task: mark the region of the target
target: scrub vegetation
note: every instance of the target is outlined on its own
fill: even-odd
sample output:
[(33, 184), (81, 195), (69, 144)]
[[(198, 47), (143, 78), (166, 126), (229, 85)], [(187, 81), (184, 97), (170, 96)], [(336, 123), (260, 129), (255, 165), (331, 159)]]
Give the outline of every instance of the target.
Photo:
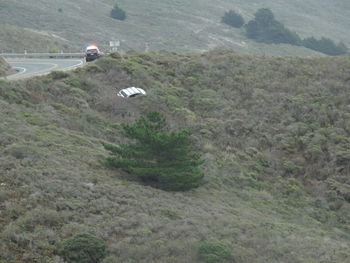
[[(15, 82), (0, 81), (0, 212), (0, 262), (63, 262), (72, 245), (79, 246), (79, 233), (84, 233), (85, 238), (98, 243), (101, 262), (154, 262), (165, 263), (220, 262), (265, 263), (329, 262), (346, 263), (350, 256), (350, 123), (349, 100), (350, 60), (347, 56), (316, 58), (252, 56), (225, 50), (214, 50), (206, 53), (180, 54), (170, 52), (113, 54), (72, 72), (56, 72), (46, 76)], [(150, 112), (160, 112), (166, 119), (171, 131), (183, 127), (192, 131), (190, 140), (195, 150), (202, 155), (203, 162), (200, 167), (205, 175), (201, 186), (185, 192), (164, 191), (130, 179), (127, 173), (104, 166), (104, 161), (111, 154), (102, 144), (123, 145), (131, 142), (123, 134), (125, 125), (132, 125)], [(116, 96), (117, 90), (131, 86), (137, 86), (147, 91), (147, 95), (126, 99)]]

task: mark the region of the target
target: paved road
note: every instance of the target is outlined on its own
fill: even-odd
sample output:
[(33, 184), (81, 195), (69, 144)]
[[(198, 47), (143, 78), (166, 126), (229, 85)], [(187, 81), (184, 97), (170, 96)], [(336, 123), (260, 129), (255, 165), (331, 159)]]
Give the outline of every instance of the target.
[(23, 59), (17, 58), (6, 58), (7, 62), (14, 68), (18, 71), (17, 73), (6, 77), (8, 80), (12, 80), (32, 77), (42, 75), (44, 75), (56, 70), (68, 70), (82, 65), (84, 60), (78, 59), (33, 59), (21, 58)]

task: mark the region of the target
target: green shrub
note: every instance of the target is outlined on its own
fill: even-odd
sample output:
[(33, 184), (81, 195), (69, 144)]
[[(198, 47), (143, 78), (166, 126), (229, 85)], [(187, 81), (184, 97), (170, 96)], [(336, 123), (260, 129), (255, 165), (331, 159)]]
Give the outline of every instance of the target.
[(209, 263), (214, 263), (235, 262), (234, 258), (233, 258), (231, 250), (228, 246), (228, 245), (222, 242), (206, 242), (199, 245), (197, 255), (199, 263), (200, 262)]
[(95, 62), (94, 64), (90, 64), (87, 66), (86, 67), (86, 71), (90, 73), (97, 73), (102, 72), (105, 70), (100, 66), (98, 66)]
[(83, 84), (81, 80), (80, 78), (79, 80), (79, 78), (75, 76), (70, 76), (72, 77), (67, 78), (67, 80), (65, 80), (65, 83), (73, 87), (75, 87), (80, 88)]
[(122, 59), (122, 58), (121, 54), (117, 52), (114, 52), (109, 55), (109, 56), (115, 59)]
[(286, 174), (289, 175), (296, 175), (299, 171), (300, 173), (300, 167), (297, 166), (294, 162), (290, 160), (287, 160), (283, 162), (283, 168)]
[(343, 165), (345, 166), (350, 164), (350, 151), (348, 150), (346, 150), (339, 148), (338, 149), (336, 152), (336, 164), (341, 166)]
[(244, 20), (242, 16), (234, 11), (235, 10), (229, 10), (227, 13), (226, 11), (223, 17), (222, 16), (221, 22), (233, 27), (239, 28), (243, 26), (244, 22)]
[(51, 79), (58, 80), (56, 79), (61, 79), (69, 77), (71, 75), (67, 72), (61, 71), (52, 71), (49, 75), (53, 78)]
[(102, 240), (92, 235), (85, 233), (78, 233), (65, 241), (62, 253), (63, 258), (69, 263), (97, 263), (101, 262), (107, 255), (105, 242)]

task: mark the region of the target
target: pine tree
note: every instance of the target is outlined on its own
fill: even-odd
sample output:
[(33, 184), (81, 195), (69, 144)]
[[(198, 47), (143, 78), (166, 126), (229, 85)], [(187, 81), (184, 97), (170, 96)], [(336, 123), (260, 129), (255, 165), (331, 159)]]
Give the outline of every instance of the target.
[(119, 4), (115, 4), (114, 8), (111, 10), (110, 15), (113, 18), (119, 20), (125, 20), (126, 18), (126, 12), (117, 5)]
[(127, 124), (123, 125), (124, 135), (130, 139), (134, 140), (134, 143), (115, 146), (108, 144), (104, 144), (105, 148), (111, 151), (114, 155), (106, 159), (106, 164), (111, 167), (119, 168), (140, 179), (144, 182), (151, 185), (165, 190), (182, 191), (198, 187), (203, 176), (202, 172), (198, 166), (202, 163), (198, 154), (193, 152), (190, 137), (190, 131), (187, 129), (182, 129), (178, 131), (168, 131), (165, 118), (164, 116), (156, 112), (151, 112), (146, 117), (142, 117), (131, 125)]

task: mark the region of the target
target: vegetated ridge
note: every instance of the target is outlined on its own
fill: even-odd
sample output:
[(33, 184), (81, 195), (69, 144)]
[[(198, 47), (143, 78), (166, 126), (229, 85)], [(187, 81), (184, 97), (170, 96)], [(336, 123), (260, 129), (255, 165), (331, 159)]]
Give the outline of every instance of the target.
[[(88, 233), (106, 242), (108, 255), (103, 262), (219, 262), (207, 260), (214, 257), (222, 262), (260, 263), (273, 262), (347, 262), (350, 255), (350, 180), (350, 151), (349, 147), (350, 125), (349, 99), (350, 61), (349, 57), (325, 58), (303, 58), (242, 55), (231, 51), (216, 50), (202, 54), (142, 53), (113, 54), (72, 72), (54, 72), (47, 76), (16, 82), (0, 81), (0, 167), (0, 205), (1, 209), (0, 230), (0, 262), (32, 262), (38, 259), (61, 263), (64, 243), (78, 233)], [(202, 167), (205, 174), (203, 186), (187, 192), (167, 192), (144, 185), (121, 171), (108, 169), (100, 162), (109, 156), (102, 143), (123, 144), (129, 142), (122, 134), (122, 123), (131, 123), (151, 110), (161, 112), (173, 128), (185, 126), (193, 132), (191, 139), (205, 161)], [(137, 86), (147, 91), (147, 95), (128, 99), (116, 96), (116, 91), (129, 86)]]
[[(125, 1), (103, 0), (99, 1), (81, 0), (72, 1), (64, 0), (60, 1), (50, 0), (29, 0), (25, 1), (3, 0), (0, 7), (0, 22), (52, 33), (66, 39), (79, 50), (87, 43), (95, 43), (104, 48), (109, 48), (109, 40), (121, 40), (120, 50), (162, 50), (185, 51), (209, 50), (216, 47), (229, 47), (244, 52), (263, 53), (279, 55), (313, 55), (317, 53), (305, 48), (283, 44), (273, 45), (258, 43), (245, 37), (244, 29), (233, 29), (219, 21), (226, 11), (233, 9), (241, 14), (246, 22), (252, 19), (256, 11), (260, 8), (270, 8), (276, 16), (276, 19), (303, 38), (313, 36), (318, 39), (325, 37), (332, 39), (337, 43), (341, 41), (350, 47), (350, 38), (348, 32), (350, 11), (349, 4), (344, 0), (325, 1), (321, 2), (317, 0), (293, 1), (280, 1), (264, 0), (260, 1), (224, 0), (198, 0), (186, 1), (158, 0), (145, 2), (141, 0)], [(126, 14), (126, 20), (114, 20), (110, 15), (116, 3)]]

